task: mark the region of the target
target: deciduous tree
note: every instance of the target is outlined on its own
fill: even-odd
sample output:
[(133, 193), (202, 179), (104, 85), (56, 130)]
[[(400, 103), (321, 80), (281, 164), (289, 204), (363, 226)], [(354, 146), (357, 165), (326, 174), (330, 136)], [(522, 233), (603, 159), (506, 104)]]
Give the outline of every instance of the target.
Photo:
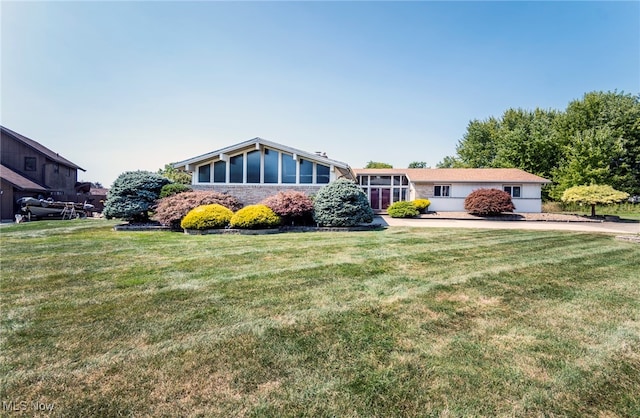
[(629, 195), (628, 193), (616, 190), (612, 187), (608, 185), (599, 185), (594, 184), (587, 186), (576, 186), (566, 189), (562, 196), (562, 202), (585, 204), (591, 205), (591, 216), (596, 217), (596, 204), (611, 204), (620, 202), (627, 199)]

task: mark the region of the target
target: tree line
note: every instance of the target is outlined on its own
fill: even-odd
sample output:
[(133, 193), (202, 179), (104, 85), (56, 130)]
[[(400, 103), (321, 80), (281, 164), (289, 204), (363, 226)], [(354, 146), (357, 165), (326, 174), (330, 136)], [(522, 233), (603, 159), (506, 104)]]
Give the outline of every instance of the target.
[(615, 92), (587, 92), (582, 99), (571, 101), (564, 111), (537, 109), (533, 110), (507, 109), (500, 118), (492, 117), (485, 120), (473, 120), (469, 122), (466, 132), (456, 146), (456, 156), (446, 156), (437, 167), (494, 168), (516, 167), (553, 181), (544, 191), (545, 197), (559, 200), (565, 190), (574, 186), (594, 184), (605, 184), (633, 195), (640, 195), (640, 96)]

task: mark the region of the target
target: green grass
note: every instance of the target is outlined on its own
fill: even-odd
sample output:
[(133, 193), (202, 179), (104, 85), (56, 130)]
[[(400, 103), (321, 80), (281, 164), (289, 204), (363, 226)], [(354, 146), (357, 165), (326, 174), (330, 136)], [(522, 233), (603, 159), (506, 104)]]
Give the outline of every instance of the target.
[(54, 403), (54, 416), (226, 416), (277, 417), (512, 416), (627, 417), (640, 415), (640, 245), (602, 234), (544, 232), (389, 228), (383, 231), (344, 233), (297, 233), (262, 236), (211, 235), (195, 236), (164, 232), (114, 232), (112, 222), (88, 220), (37, 222), (2, 227), (1, 345), (0, 350), (1, 401)]

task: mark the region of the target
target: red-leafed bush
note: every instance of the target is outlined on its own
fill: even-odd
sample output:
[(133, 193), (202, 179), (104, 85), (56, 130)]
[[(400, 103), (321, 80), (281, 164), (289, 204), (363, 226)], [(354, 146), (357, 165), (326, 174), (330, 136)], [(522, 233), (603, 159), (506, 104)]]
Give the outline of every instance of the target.
[(174, 229), (180, 229), (180, 222), (189, 211), (203, 205), (218, 204), (223, 206), (233, 211), (240, 209), (242, 205), (235, 197), (217, 192), (209, 191), (194, 191), (175, 194), (158, 200), (153, 218), (162, 224), (169, 226)]
[(260, 203), (272, 209), (277, 215), (281, 217), (283, 225), (308, 225), (313, 224), (313, 201), (305, 194), (298, 191), (284, 191), (272, 196), (268, 197)]
[(504, 191), (496, 189), (478, 189), (469, 194), (465, 200), (464, 205), (465, 210), (470, 213), (476, 215), (496, 215), (505, 212), (513, 212), (515, 208), (512, 202), (510, 194)]

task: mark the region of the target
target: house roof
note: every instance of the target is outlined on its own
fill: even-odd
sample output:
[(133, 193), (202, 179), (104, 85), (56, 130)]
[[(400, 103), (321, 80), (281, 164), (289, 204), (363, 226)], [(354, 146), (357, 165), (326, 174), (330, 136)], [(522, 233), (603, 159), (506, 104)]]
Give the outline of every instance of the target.
[(17, 188), (21, 190), (32, 191), (47, 191), (47, 188), (38, 184), (3, 165), (0, 165), (0, 177), (6, 181), (10, 183)]
[(306, 159), (334, 166), (340, 172), (342, 176), (349, 178), (355, 178), (353, 171), (348, 164), (337, 160), (331, 159), (323, 155), (316, 153), (312, 153), (287, 146), (263, 138), (257, 137), (240, 143), (181, 161), (172, 164), (174, 168), (178, 169), (183, 168), (187, 171), (193, 171), (193, 166), (211, 160), (218, 159), (221, 154), (231, 154), (248, 149), (255, 148), (257, 144), (296, 155)]
[(412, 169), (354, 169), (355, 175), (406, 175), (413, 182), (419, 183), (423, 182), (432, 183), (490, 183), (494, 182), (509, 183), (534, 183), (543, 184), (550, 183), (550, 181), (541, 177), (516, 168), (447, 168), (425, 169), (416, 168)]
[(87, 171), (51, 150), (36, 141), (9, 129), (3, 126), (0, 126), (1, 132), (10, 136), (44, 155), (51, 160), (58, 163), (63, 164), (72, 168), (78, 169), (83, 171)]

